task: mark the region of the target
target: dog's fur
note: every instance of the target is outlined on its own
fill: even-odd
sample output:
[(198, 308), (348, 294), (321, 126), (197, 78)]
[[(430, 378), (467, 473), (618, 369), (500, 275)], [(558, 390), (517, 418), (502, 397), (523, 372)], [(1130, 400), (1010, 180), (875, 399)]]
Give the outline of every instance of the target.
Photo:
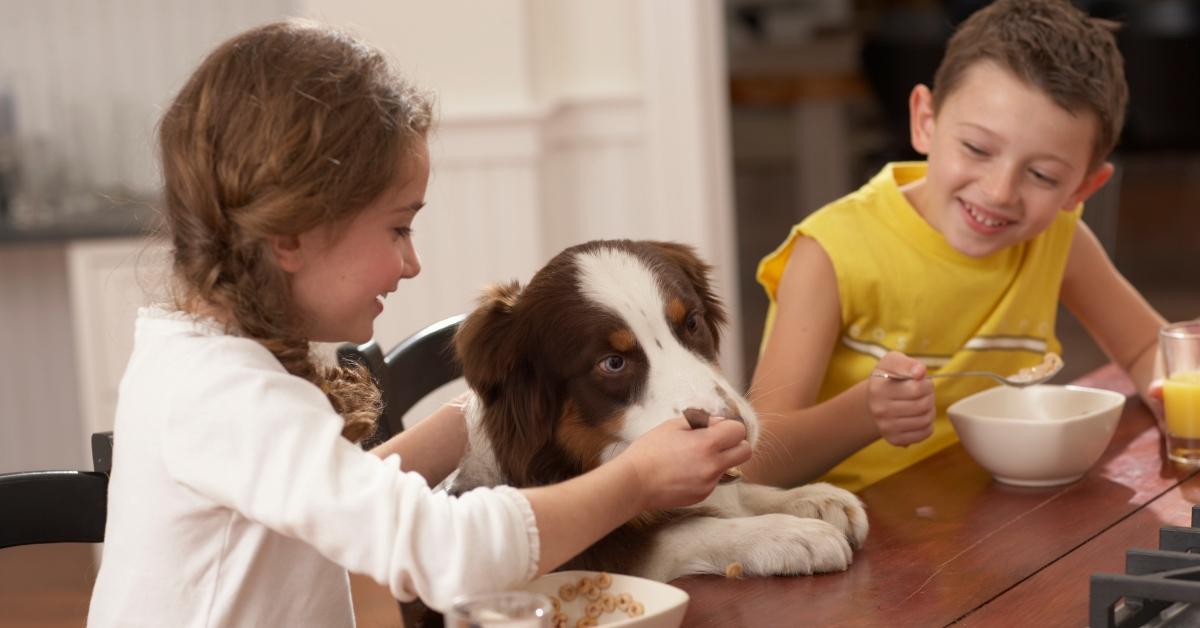
[[(726, 380), (715, 363), (725, 314), (709, 283), (709, 269), (688, 246), (665, 242), (597, 241), (566, 249), (538, 272), (523, 290), (516, 282), (491, 288), (461, 327), (454, 342), (468, 383), (477, 396), (467, 407), (471, 446), (452, 488), (458, 493), (480, 485), (538, 486), (556, 483), (588, 471), (621, 452), (627, 444), (659, 423), (691, 407), (745, 422), (751, 445), (758, 439), (758, 420), (749, 404)], [(868, 529), (862, 504), (853, 494), (823, 483), (785, 490), (740, 482), (720, 485), (708, 499), (692, 508), (647, 512), (607, 536), (564, 567), (621, 572), (666, 581), (688, 574), (724, 574), (736, 563), (747, 577), (845, 570), (851, 561), (851, 548), (861, 546)]]

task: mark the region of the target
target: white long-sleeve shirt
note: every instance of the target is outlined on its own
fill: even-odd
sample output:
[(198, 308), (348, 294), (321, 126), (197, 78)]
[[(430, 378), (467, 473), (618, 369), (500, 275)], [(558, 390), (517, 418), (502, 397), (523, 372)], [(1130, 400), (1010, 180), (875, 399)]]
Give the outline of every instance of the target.
[(458, 499), (431, 490), (419, 474), (401, 472), (397, 455), (381, 460), (340, 437), (343, 422), (318, 387), (291, 374), (258, 342), (224, 334), (214, 322), (149, 307), (138, 312), (133, 353), (120, 386), (103, 558), (87, 616), (90, 627), (354, 626), (347, 570), (369, 575), (403, 601), (418, 595), (434, 608), (445, 608), (456, 594), (510, 588), (536, 575), (539, 547), (534, 513), (522, 493), (507, 487), (471, 491)]

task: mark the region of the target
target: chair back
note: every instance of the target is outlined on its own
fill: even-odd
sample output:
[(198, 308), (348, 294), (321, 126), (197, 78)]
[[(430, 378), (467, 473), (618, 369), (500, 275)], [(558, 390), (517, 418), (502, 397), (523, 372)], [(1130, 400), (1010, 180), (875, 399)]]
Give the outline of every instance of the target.
[(34, 544), (68, 542), (103, 543), (105, 529), (107, 489), (112, 457), (112, 432), (93, 434), (92, 443), (94, 471), (65, 470), (31, 471), (0, 474), (0, 548)]
[(352, 361), (363, 364), (373, 376), (381, 389), (384, 406), (375, 435), (367, 442), (371, 444), (384, 441), (404, 430), (402, 419), (406, 412), (427, 395), (462, 375), (462, 369), (455, 356), (453, 348), (453, 336), (466, 315), (459, 314), (427, 326), (402, 341), (385, 354), (375, 340), (361, 345), (345, 344), (338, 349), (339, 360), (343, 362)]

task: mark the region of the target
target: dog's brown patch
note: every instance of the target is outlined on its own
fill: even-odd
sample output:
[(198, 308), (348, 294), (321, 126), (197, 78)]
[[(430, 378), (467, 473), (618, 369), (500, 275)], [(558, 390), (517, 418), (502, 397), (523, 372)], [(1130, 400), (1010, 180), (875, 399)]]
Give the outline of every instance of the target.
[(672, 298), (668, 303), (666, 307), (666, 314), (669, 320), (676, 325), (681, 325), (684, 321), (687, 312), (686, 307), (680, 299), (676, 298)]
[(612, 332), (609, 336), (610, 345), (616, 350), (622, 352), (627, 352), (633, 349), (636, 345), (636, 339), (632, 331), (625, 329)]
[(560, 447), (581, 464), (584, 470), (595, 468), (601, 461), (601, 455), (605, 448), (615, 442), (616, 438), (602, 427), (588, 424), (573, 405), (568, 403), (559, 422), (555, 438)]

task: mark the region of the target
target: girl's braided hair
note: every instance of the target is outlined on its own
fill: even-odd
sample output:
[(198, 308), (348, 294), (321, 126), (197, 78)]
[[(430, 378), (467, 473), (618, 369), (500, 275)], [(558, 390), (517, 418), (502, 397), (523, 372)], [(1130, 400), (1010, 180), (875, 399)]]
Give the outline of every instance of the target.
[(343, 226), (390, 185), (397, 171), (427, 134), (431, 119), (431, 100), (392, 74), (382, 54), (347, 35), (324, 26), (295, 20), (264, 25), (233, 37), (210, 54), (189, 79), (163, 116), (158, 133), (163, 171), (166, 232), (172, 243), (176, 306), (190, 312), (198, 306), (214, 308), (223, 315), (230, 331), (260, 342), (291, 373), (319, 385), (345, 421), (343, 436), (356, 442), (369, 435), (380, 411), (380, 394), (364, 368), (319, 365), (302, 330), (304, 321), (293, 302), (288, 275), (276, 265), (268, 244), (269, 237), (296, 235), (323, 224)]

